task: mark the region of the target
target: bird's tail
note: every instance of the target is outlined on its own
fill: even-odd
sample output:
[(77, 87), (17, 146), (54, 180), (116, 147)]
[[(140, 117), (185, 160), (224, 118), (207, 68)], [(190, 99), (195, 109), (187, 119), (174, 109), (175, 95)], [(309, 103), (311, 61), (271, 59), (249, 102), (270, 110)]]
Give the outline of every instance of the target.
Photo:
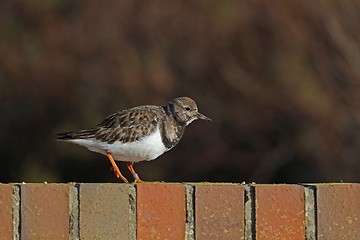
[(57, 134), (58, 137), (57, 138), (58, 141), (64, 141), (78, 139), (91, 138), (95, 137), (95, 135), (98, 129), (94, 128), (92, 128), (92, 129), (76, 131), (77, 132), (66, 132)]

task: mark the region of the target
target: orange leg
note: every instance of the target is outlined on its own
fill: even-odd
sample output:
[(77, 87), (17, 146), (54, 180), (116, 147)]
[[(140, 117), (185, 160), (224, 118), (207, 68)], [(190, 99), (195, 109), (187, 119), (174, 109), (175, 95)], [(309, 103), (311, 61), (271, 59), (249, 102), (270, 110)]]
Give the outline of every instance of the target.
[(121, 173), (114, 160), (113, 159), (113, 158), (107, 151), (106, 154), (108, 157), (112, 165), (112, 169), (114, 172), (117, 178), (119, 178), (119, 177), (126, 183), (128, 183), (128, 181)]
[(140, 180), (139, 176), (138, 176), (133, 168), (132, 163), (130, 162), (128, 162), (127, 165), (128, 168), (132, 174), (134, 178), (136, 183), (141, 183), (145, 181)]

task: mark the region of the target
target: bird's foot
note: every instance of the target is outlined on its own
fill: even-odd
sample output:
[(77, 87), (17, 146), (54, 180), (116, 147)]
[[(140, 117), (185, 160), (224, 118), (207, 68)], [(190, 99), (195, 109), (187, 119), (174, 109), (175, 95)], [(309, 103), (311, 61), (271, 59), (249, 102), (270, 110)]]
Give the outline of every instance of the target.
[(144, 183), (146, 181), (143, 181), (139, 178), (137, 178), (133, 181), (136, 183)]
[(118, 167), (112, 167), (111, 170), (113, 170), (115, 175), (116, 175), (117, 178), (121, 178), (125, 183), (128, 183), (128, 181), (121, 173)]

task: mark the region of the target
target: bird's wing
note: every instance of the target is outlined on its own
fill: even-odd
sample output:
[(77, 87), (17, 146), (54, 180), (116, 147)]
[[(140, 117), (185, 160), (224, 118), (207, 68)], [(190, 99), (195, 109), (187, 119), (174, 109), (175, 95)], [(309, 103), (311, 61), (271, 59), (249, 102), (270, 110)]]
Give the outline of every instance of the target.
[(85, 139), (96, 139), (111, 144), (116, 141), (120, 141), (124, 143), (131, 142), (138, 140), (143, 137), (148, 135), (155, 131), (157, 126), (157, 119), (155, 113), (146, 109), (131, 109), (115, 113), (109, 116), (105, 119), (99, 124), (95, 127), (90, 129), (77, 131), (78, 132), (70, 132), (58, 134), (60, 136), (57, 140)]

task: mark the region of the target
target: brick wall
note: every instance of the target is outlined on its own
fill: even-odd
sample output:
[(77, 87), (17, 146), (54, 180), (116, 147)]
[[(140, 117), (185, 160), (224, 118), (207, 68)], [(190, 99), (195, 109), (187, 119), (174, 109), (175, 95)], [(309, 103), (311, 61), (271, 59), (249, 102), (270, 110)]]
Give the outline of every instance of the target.
[(325, 184), (303, 185), (261, 185), (257, 184), (247, 185), (238, 184), (194, 183), (185, 184), (175, 183), (131, 184), (0, 184), (0, 240), (7, 239), (122, 239), (126, 240), (143, 239), (197, 239), (316, 239), (360, 239), (360, 184)]

